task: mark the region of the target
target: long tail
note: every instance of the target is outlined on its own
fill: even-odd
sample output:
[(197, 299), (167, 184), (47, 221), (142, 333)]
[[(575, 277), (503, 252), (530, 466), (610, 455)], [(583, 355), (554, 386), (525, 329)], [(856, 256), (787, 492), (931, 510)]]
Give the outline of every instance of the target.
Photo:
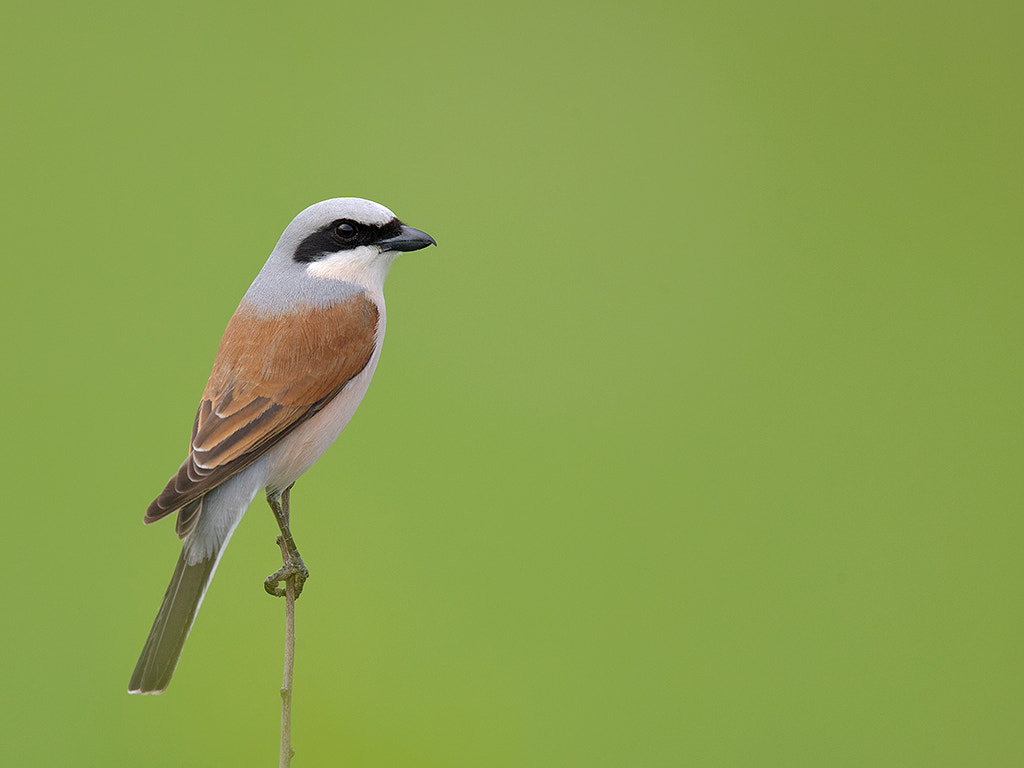
[(184, 645), (222, 553), (223, 546), (207, 558), (190, 564), (186, 545), (179, 556), (175, 570), (154, 623), (131, 678), (128, 689), (130, 693), (159, 693), (166, 689), (177, 664)]
[(191, 530), (186, 537), (167, 591), (129, 683), (129, 693), (159, 693), (165, 690), (169, 683), (210, 582), (234, 531), (263, 483), (262, 471), (258, 465), (253, 465), (183, 508), (182, 514)]

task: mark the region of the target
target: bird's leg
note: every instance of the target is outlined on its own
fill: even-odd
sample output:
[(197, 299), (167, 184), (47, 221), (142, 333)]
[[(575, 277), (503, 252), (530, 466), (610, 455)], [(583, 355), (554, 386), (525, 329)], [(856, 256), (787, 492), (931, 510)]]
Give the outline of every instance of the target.
[(309, 572), (300, 556), (289, 528), (290, 514), (290, 492), (292, 485), (282, 492), (276, 493), (267, 492), (267, 500), (281, 529), (281, 535), (277, 537), (277, 542), (281, 548), (284, 566), (264, 580), (265, 589), (270, 595), (284, 597), (287, 591), (278, 585), (289, 579), (293, 579), (296, 599), (301, 592), (304, 582), (309, 576)]

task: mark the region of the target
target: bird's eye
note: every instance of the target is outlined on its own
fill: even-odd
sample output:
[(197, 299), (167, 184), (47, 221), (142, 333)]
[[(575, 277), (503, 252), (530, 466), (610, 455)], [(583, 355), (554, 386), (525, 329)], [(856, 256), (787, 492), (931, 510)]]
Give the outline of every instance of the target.
[(357, 235), (357, 229), (352, 223), (344, 222), (337, 226), (336, 231), (337, 235), (343, 240), (353, 240)]

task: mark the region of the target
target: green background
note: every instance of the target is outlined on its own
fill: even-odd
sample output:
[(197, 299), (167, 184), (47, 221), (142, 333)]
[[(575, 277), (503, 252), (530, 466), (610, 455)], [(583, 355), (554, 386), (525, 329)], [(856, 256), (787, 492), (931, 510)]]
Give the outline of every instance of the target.
[(344, 437), (295, 488), (293, 528), (313, 576), (298, 606), (294, 766), (1018, 766), (1024, 764), (1022, 434), (1024, 256), (1024, 11), (1018, 2), (526, 3), (23, 4), (4, 12), (0, 59), (2, 108), (4, 605), (0, 642), (0, 737), (5, 765), (274, 765), (277, 748), (284, 605), (265, 596), (260, 581), (279, 564), (272, 516), (257, 502), (234, 537), (166, 695), (130, 698), (125, 688), (179, 549), (170, 522), (142, 528), (142, 512), (184, 456), (196, 404), (225, 323), (287, 222), (307, 204), (340, 194), (373, 198), (437, 237), (440, 247), (402, 256), (388, 280), (389, 334), (374, 385)]

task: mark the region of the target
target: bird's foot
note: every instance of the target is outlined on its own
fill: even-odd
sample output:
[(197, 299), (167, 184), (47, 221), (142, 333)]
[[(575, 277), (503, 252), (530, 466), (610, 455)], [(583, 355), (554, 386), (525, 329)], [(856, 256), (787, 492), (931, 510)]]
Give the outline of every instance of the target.
[(296, 599), (300, 595), (304, 584), (309, 576), (309, 572), (301, 557), (296, 552), (288, 556), (283, 566), (264, 580), (265, 589), (269, 595), (281, 597), (286, 596), (286, 587), (279, 586), (292, 578), (294, 584), (294, 590)]

